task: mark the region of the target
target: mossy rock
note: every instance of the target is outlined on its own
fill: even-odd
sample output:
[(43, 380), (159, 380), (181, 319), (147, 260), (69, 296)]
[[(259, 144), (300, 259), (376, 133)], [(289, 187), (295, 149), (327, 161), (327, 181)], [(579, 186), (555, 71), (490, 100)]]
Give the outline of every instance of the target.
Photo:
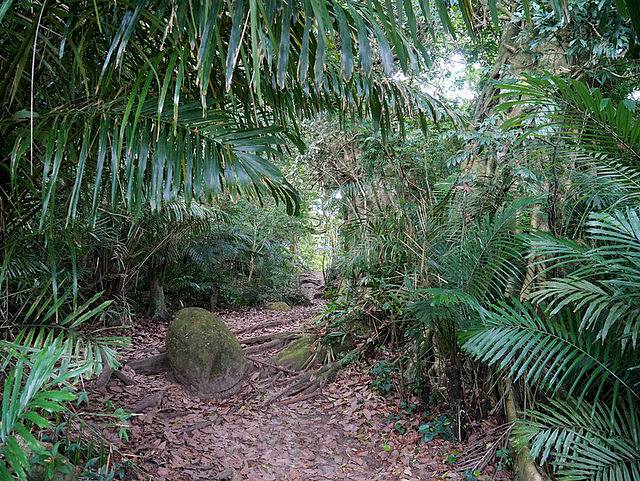
[(278, 311), (283, 312), (291, 310), (291, 308), (286, 302), (282, 301), (277, 301), (275, 302), (268, 302), (266, 306), (268, 310), (274, 311)]
[(315, 353), (315, 344), (316, 337), (312, 335), (305, 335), (290, 344), (273, 358), (273, 362), (277, 365), (291, 370), (298, 371), (303, 369)]
[(170, 325), (167, 334), (166, 341), (170, 370), (177, 380), (198, 396), (208, 398), (220, 398), (233, 394), (240, 386), (241, 382), (249, 367), (238, 341), (222, 321), (209, 311), (201, 308), (186, 308), (179, 311)]

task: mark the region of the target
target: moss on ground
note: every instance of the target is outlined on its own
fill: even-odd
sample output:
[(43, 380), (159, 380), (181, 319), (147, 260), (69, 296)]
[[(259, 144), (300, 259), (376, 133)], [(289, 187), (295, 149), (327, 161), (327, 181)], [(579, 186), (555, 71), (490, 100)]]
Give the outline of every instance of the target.
[(291, 310), (291, 308), (286, 302), (282, 301), (277, 301), (275, 302), (271, 302), (267, 303), (266, 307), (268, 310), (277, 311), (283, 312)]
[(315, 349), (314, 344), (316, 337), (312, 335), (304, 335), (304, 336), (294, 341), (286, 348), (275, 356), (274, 363), (280, 366), (292, 370), (302, 370), (304, 367), (315, 353)]

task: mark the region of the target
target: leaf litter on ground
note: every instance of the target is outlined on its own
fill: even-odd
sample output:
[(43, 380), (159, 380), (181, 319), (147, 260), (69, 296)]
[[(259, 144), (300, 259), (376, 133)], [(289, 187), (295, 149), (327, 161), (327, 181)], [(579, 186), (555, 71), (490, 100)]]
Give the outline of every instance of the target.
[[(319, 396), (289, 404), (264, 402), (274, 392), (286, 385), (292, 375), (282, 372), (277, 376), (252, 375), (236, 395), (220, 401), (195, 398), (171, 379), (168, 373), (144, 376), (129, 372), (137, 383), (128, 387), (113, 378), (104, 392), (91, 394), (88, 411), (98, 414), (115, 407), (129, 409), (154, 392), (164, 392), (160, 404), (132, 417), (128, 427), (128, 442), (122, 442), (113, 426), (105, 426), (102, 432), (107, 440), (113, 443), (121, 457), (136, 466), (126, 474), (129, 480), (186, 481), (225, 479), (255, 481), (399, 481), (462, 480), (468, 478), (450, 462), (452, 453), (464, 453), (466, 446), (437, 438), (427, 443), (422, 442), (419, 430), (420, 416), (405, 414), (407, 402), (391, 395), (383, 396), (373, 389), (369, 366), (354, 365), (339, 372), (334, 382), (326, 385)], [(239, 339), (280, 332), (299, 331), (322, 310), (323, 302), (316, 302), (310, 306), (294, 308), (284, 312), (251, 309), (243, 311), (224, 311), (217, 313), (232, 331), (240, 332)], [(122, 359), (141, 358), (163, 351), (166, 326), (149, 320), (141, 320), (129, 346), (121, 351)], [(512, 479), (507, 471), (498, 471), (490, 464), (482, 471), (496, 481)], [(267, 361), (270, 353), (266, 351), (256, 355), (258, 361)], [(489, 420), (484, 432), (490, 432), (498, 422)], [(96, 417), (92, 421), (99, 425), (101, 418)], [(404, 429), (398, 429), (399, 418)], [(482, 437), (475, 434), (474, 443)], [(489, 479), (481, 476), (472, 479)]]

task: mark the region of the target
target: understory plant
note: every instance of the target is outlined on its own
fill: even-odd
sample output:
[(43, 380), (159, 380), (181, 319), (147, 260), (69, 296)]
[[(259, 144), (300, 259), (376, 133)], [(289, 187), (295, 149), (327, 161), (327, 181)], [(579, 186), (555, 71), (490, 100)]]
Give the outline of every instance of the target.
[[(636, 368), (640, 359), (638, 340), (640, 331), (638, 303), (640, 280), (640, 212), (635, 205), (638, 191), (635, 181), (639, 173), (638, 140), (640, 136), (640, 122), (625, 103), (615, 104), (576, 81), (548, 77), (539, 79), (529, 78), (509, 88), (509, 92), (524, 95), (517, 101), (530, 107), (519, 117), (518, 122), (527, 122), (534, 137), (563, 136), (577, 168), (597, 169), (600, 185), (618, 185), (614, 201), (588, 213), (582, 239), (572, 240), (542, 232), (533, 232), (526, 238), (533, 275), (527, 301), (509, 299), (488, 307), (477, 329), (463, 346), (475, 359), (499, 367), (510, 379), (521, 380), (540, 391), (532, 406), (524, 411), (514, 430), (515, 441), (530, 446), (532, 456), (542, 463), (549, 463), (558, 479), (585, 480), (631, 480), (640, 476), (640, 379)], [(547, 105), (546, 116), (536, 117), (538, 105)]]

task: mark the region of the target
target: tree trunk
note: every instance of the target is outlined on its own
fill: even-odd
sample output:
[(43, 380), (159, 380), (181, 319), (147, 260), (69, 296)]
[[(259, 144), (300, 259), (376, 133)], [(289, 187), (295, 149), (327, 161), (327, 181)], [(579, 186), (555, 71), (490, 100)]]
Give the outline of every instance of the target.
[(212, 285), (210, 296), (210, 308), (211, 312), (215, 312), (216, 308), (217, 309), (219, 298), (220, 289), (219, 285), (215, 282), (213, 282)]
[[(528, 50), (519, 38), (525, 25), (519, 20), (508, 22), (504, 27), (494, 69), (490, 76), (492, 81), (503, 80), (507, 78), (516, 78), (524, 72), (535, 70), (557, 72), (566, 70), (567, 64), (559, 34), (555, 39), (538, 46), (533, 52)], [(499, 166), (497, 162), (500, 156), (505, 156), (511, 146), (507, 144), (495, 155), (488, 155), (477, 143), (470, 146), (471, 154), (464, 171), (472, 176), (471, 182), (491, 180), (495, 176)], [(531, 457), (528, 446), (521, 446), (519, 450), (510, 445), (517, 481), (540, 481), (544, 479), (537, 465)], [(490, 81), (482, 91), (478, 99), (473, 119), (475, 125), (480, 126), (485, 119), (491, 116), (498, 101), (499, 89)], [(518, 408), (514, 390), (508, 378), (505, 386), (500, 386), (505, 402), (505, 413), (509, 423), (515, 422), (518, 416)], [(521, 300), (527, 298), (532, 281), (540, 268), (534, 264), (534, 259), (530, 259), (526, 269), (526, 279), (519, 292)], [(540, 205), (532, 219), (532, 227), (544, 229), (548, 225), (545, 213)], [(513, 118), (519, 114), (519, 109), (515, 108), (505, 113), (507, 118)]]
[[(544, 481), (547, 479), (540, 472), (537, 465), (532, 458), (528, 444), (516, 448), (509, 442), (509, 446), (512, 453), (514, 474), (516, 475), (515, 481)], [(512, 383), (509, 379), (499, 386), (504, 398), (506, 419), (508, 423), (515, 423), (519, 417), (518, 414), (519, 409), (515, 400)]]
[(149, 274), (149, 304), (148, 315), (152, 317), (155, 320), (167, 320), (171, 317), (166, 306), (166, 301), (163, 287), (166, 270), (166, 262), (161, 262), (150, 267)]
[(461, 441), (465, 440), (467, 435), (465, 424), (463, 417), (465, 411), (464, 406), (464, 393), (462, 383), (462, 370), (455, 354), (453, 358), (448, 360), (445, 366), (445, 376), (450, 415), (452, 423), (451, 425), (454, 435)]

